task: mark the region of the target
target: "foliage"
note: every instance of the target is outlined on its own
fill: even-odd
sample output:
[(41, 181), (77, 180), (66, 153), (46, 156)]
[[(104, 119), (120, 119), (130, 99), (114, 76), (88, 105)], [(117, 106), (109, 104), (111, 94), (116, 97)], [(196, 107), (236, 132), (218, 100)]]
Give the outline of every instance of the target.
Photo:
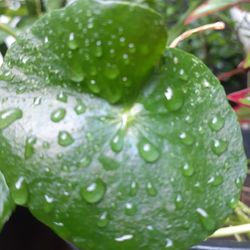
[[(179, 49), (165, 49), (167, 36), (166, 23), (172, 40), (175, 32), (185, 29), (173, 12), (160, 1), (143, 1), (143, 5), (118, 1), (112, 2), (86, 0), (76, 1), (64, 9), (56, 12), (51, 11), (66, 3), (59, 1), (28, 1), (9, 11), (5, 5), (1, 11), (10, 17), (13, 13), (30, 13), (18, 21), (17, 29), (20, 33), (15, 44), (9, 49), (1, 69), (0, 92), (1, 99), (0, 112), (0, 168), (8, 183), (13, 201), (17, 204), (28, 207), (35, 216), (49, 226), (63, 238), (72, 242), (79, 247), (99, 250), (108, 249), (186, 249), (208, 236), (223, 223), (236, 204), (245, 174), (245, 161), (240, 132), (235, 116), (227, 102), (224, 92), (217, 79), (199, 59)], [(11, 205), (6, 211), (8, 216), (12, 209)], [(46, 10), (51, 14), (40, 17)], [(191, 2), (192, 9), (199, 2)], [(186, 7), (184, 1), (178, 11)], [(39, 19), (30, 27), (31, 20)], [(10, 34), (11, 30), (1, 29)], [(7, 220), (4, 216), (1, 223)], [(185, 19), (187, 12), (181, 19)]]

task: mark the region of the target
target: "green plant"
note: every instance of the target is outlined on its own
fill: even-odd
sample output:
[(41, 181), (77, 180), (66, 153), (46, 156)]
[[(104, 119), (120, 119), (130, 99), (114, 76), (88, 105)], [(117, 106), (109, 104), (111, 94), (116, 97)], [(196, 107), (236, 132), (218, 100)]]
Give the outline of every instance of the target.
[(1, 68), (0, 83), (1, 109), (0, 118), (0, 166), (10, 190), (2, 177), (3, 190), (7, 198), (1, 201), (5, 211), (1, 219), (3, 225), (16, 204), (28, 207), (33, 214), (65, 239), (71, 241), (81, 249), (185, 249), (204, 239), (223, 223), (237, 203), (244, 178), (246, 161), (242, 147), (241, 135), (235, 114), (227, 103), (224, 91), (216, 78), (204, 64), (194, 56), (176, 48), (166, 48), (167, 36), (164, 17), (151, 8), (129, 2), (81, 0), (63, 9), (41, 17), (29, 30), (17, 37), (17, 41), (8, 51)]

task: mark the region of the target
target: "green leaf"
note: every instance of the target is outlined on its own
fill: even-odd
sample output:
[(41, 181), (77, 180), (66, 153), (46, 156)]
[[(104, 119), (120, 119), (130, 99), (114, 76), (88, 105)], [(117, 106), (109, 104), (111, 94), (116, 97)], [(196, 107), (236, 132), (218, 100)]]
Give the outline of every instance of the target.
[[(204, 239), (223, 223), (225, 218), (232, 212), (233, 203), (237, 201), (246, 171), (246, 161), (242, 145), (241, 133), (234, 113), (228, 104), (223, 89), (215, 77), (204, 64), (193, 56), (177, 49), (168, 49), (157, 71), (148, 76), (149, 71), (159, 59), (165, 40), (164, 29), (159, 23), (159, 17), (152, 10), (132, 4), (94, 1), (78, 1), (64, 10), (56, 11), (37, 22), (9, 51), (2, 69), (3, 73), (0, 83), (0, 162), (0, 167), (11, 186), (19, 183), (19, 192), (11, 191), (16, 204), (27, 206), (35, 216), (65, 239), (72, 242), (81, 249), (106, 250), (149, 250), (168, 249), (185, 250)], [(132, 80), (127, 96), (117, 77), (115, 86), (112, 79), (104, 74), (105, 66), (111, 62), (119, 66), (119, 75), (132, 79), (140, 79), (140, 83)], [(111, 57), (105, 45), (102, 57), (96, 58), (96, 44), (99, 40), (103, 43), (111, 41), (115, 49), (115, 57)], [(77, 76), (70, 73), (76, 59), (81, 68), (80, 73), (84, 73), (85, 79), (78, 84), (70, 79)], [(121, 88), (122, 95), (130, 99), (130, 105), (126, 102), (114, 105), (109, 102), (112, 96), (107, 94), (109, 89), (115, 97)], [(99, 92), (93, 95), (93, 88), (85, 88), (91, 75), (98, 80)], [(127, 67), (123, 67), (123, 61), (116, 61), (122, 53), (129, 53), (131, 60)], [(150, 54), (143, 56), (140, 51), (145, 46), (150, 48)], [(93, 75), (92, 67), (101, 65), (97, 75)], [(67, 42), (73, 31), (76, 44)], [(134, 43), (135, 52), (127, 51), (130, 43)], [(116, 45), (117, 39), (125, 43), (125, 47)], [(90, 30), (84, 35), (78, 31), (87, 29), (88, 25)], [(133, 94), (134, 100), (130, 98), (132, 89), (139, 94)], [(88, 54), (89, 60), (81, 59)], [(123, 34), (118, 33), (123, 27)], [(142, 39), (147, 32), (147, 39)], [(87, 48), (85, 43), (89, 39)]]
[(245, 2), (241, 0), (208, 0), (192, 12), (190, 16), (186, 19), (185, 23), (187, 24), (192, 22), (195, 20), (207, 15), (212, 14), (218, 11), (223, 10), (227, 8), (231, 7), (240, 3)]
[(9, 218), (14, 208), (14, 205), (12, 199), (11, 200), (9, 189), (7, 185), (4, 177), (2, 173), (0, 171), (0, 192), (1, 196), (0, 201), (0, 229), (2, 229), (2, 228), (5, 223)]
[(62, 7), (64, 1), (62, 0), (44, 0), (43, 2), (47, 11), (51, 11), (55, 9), (57, 9), (61, 7)]

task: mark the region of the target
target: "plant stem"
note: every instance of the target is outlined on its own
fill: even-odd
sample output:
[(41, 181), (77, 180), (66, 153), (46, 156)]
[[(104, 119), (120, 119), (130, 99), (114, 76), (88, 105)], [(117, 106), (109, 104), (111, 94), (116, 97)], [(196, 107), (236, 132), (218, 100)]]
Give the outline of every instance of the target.
[(12, 29), (8, 26), (2, 23), (0, 23), (0, 30), (14, 37), (15, 39), (17, 36), (14, 30)]
[(194, 34), (197, 33), (203, 32), (209, 30), (223, 30), (225, 27), (225, 23), (223, 22), (217, 22), (215, 23), (209, 24), (202, 26), (199, 27), (194, 29), (189, 30), (185, 32), (178, 37), (171, 43), (170, 48), (174, 48), (182, 41), (188, 38)]
[(212, 238), (228, 237), (233, 236), (239, 234), (245, 234), (250, 232), (250, 224), (242, 224), (244, 225), (234, 226), (233, 226), (222, 228), (216, 231), (211, 237)]

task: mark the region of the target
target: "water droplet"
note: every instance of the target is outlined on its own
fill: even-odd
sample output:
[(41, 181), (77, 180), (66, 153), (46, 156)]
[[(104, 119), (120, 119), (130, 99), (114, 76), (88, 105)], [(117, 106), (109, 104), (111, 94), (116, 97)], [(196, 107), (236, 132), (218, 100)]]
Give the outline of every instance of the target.
[(87, 156), (83, 158), (78, 162), (77, 166), (80, 168), (85, 168), (89, 166), (91, 162), (91, 158), (88, 156)]
[(220, 186), (223, 182), (223, 176), (218, 174), (216, 174), (216, 175), (209, 178), (208, 183), (209, 184), (213, 185), (214, 186)]
[(98, 58), (102, 57), (103, 54), (103, 50), (101, 46), (97, 46), (95, 50), (95, 56)]
[(115, 238), (115, 241), (120, 242), (121, 242), (127, 241), (133, 239), (133, 235), (123, 235), (123, 236)]
[(75, 34), (74, 33), (70, 33), (68, 43), (68, 47), (72, 50), (76, 50), (79, 46), (75, 38)]
[(107, 226), (108, 222), (108, 214), (109, 213), (105, 212), (101, 214), (99, 218), (98, 223), (97, 222), (98, 227), (102, 228)]
[(14, 108), (12, 109), (8, 109), (1, 112), (0, 113), (0, 129), (4, 129), (11, 125), (12, 124), (19, 119), (21, 119), (23, 116), (23, 112), (18, 108)]
[(97, 179), (97, 180), (89, 185), (83, 189), (81, 190), (81, 194), (84, 199), (89, 203), (96, 203), (100, 202), (103, 198), (105, 194), (106, 190), (106, 186), (104, 182), (100, 179)]
[(210, 232), (210, 231), (214, 230), (216, 225), (215, 226), (215, 221), (211, 218), (205, 210), (201, 208), (197, 208), (196, 211), (199, 214), (201, 221), (202, 224), (205, 229)]
[(133, 181), (132, 181), (130, 186), (130, 190), (129, 195), (132, 196), (136, 196), (136, 195), (138, 191), (138, 186), (137, 182)]
[(74, 69), (71, 74), (70, 78), (73, 82), (78, 83), (80, 83), (84, 81), (85, 77), (85, 75), (81, 68), (77, 68), (79, 69)]
[(26, 204), (28, 200), (28, 187), (26, 182), (24, 178), (25, 177), (19, 177), (14, 186), (11, 194), (14, 201), (17, 205), (21, 205), (22, 206)]
[(209, 123), (209, 127), (210, 127), (212, 131), (217, 131), (221, 130), (224, 126), (225, 120), (222, 118), (220, 118), (216, 116), (214, 117), (213, 117), (211, 121)]
[(183, 175), (189, 177), (193, 175), (194, 173), (194, 168), (187, 163), (183, 165), (185, 166), (182, 167), (182, 171)]
[(167, 239), (166, 242), (165, 248), (169, 249), (173, 248), (174, 245), (172, 240), (171, 239)]
[(129, 52), (132, 54), (136, 52), (136, 48), (134, 44), (133, 43), (130, 43), (128, 44)]
[(27, 138), (25, 143), (24, 156), (25, 159), (29, 159), (34, 153), (35, 152), (34, 145), (36, 142), (36, 138), (34, 137), (29, 137), (31, 138)]
[(129, 216), (135, 215), (137, 211), (137, 210), (136, 206), (131, 203), (126, 203), (125, 208), (125, 214)]
[(92, 93), (96, 94), (100, 93), (100, 89), (95, 80), (91, 80), (88, 85), (91, 92), (94, 92)]
[(190, 135), (184, 132), (180, 134), (179, 137), (180, 138), (182, 143), (186, 145), (190, 145), (189, 146), (193, 145), (194, 141), (194, 138)]
[(181, 195), (179, 194), (178, 194), (175, 200), (175, 204), (177, 209), (183, 208), (184, 203), (183, 205), (183, 199)]
[(111, 145), (111, 149), (115, 152), (117, 153), (121, 151), (122, 151), (124, 145), (124, 141), (125, 131), (121, 129), (122, 130), (119, 130), (113, 138), (110, 144)]
[(237, 187), (238, 188), (242, 188), (244, 181), (241, 177), (238, 177), (235, 181), (235, 183)]
[(212, 145), (212, 150), (215, 154), (219, 156), (221, 155), (227, 150), (228, 146), (228, 142), (223, 140), (214, 140), (213, 144)]
[(67, 103), (68, 99), (68, 97), (66, 93), (64, 92), (60, 92), (57, 96), (57, 100), (62, 102)]
[(119, 168), (119, 163), (114, 159), (113, 159), (110, 157), (103, 155), (102, 154), (99, 158), (99, 160), (105, 170), (110, 171), (115, 170)]
[(138, 150), (141, 157), (147, 162), (151, 163), (155, 162), (159, 159), (160, 155), (160, 153), (156, 147), (147, 140), (145, 139), (141, 140), (138, 145)]
[(153, 197), (157, 195), (157, 191), (151, 182), (148, 182), (146, 188), (146, 192), (147, 190), (148, 195)]
[(58, 108), (58, 109), (53, 112), (52, 111), (51, 117), (50, 117), (53, 122), (57, 123), (64, 119), (66, 115), (66, 110), (63, 108)]
[(60, 131), (58, 135), (58, 144), (64, 147), (66, 147), (70, 145), (74, 142), (74, 140), (69, 132), (65, 131)]
[(229, 202), (229, 206), (231, 209), (235, 209), (238, 203), (238, 199), (234, 198), (232, 198)]
[(108, 65), (106, 68), (104, 73), (107, 78), (113, 80), (117, 78), (120, 73), (119, 68), (115, 65)]
[(179, 89), (174, 89), (170, 87), (168, 87), (165, 92), (165, 96), (166, 98), (165, 102), (166, 108), (170, 111), (177, 111), (182, 108), (182, 107), (184, 103), (184, 97), (183, 92)]
[(80, 115), (86, 112), (86, 105), (85, 104), (81, 102), (82, 103), (79, 103), (76, 105), (74, 109), (77, 115)]

